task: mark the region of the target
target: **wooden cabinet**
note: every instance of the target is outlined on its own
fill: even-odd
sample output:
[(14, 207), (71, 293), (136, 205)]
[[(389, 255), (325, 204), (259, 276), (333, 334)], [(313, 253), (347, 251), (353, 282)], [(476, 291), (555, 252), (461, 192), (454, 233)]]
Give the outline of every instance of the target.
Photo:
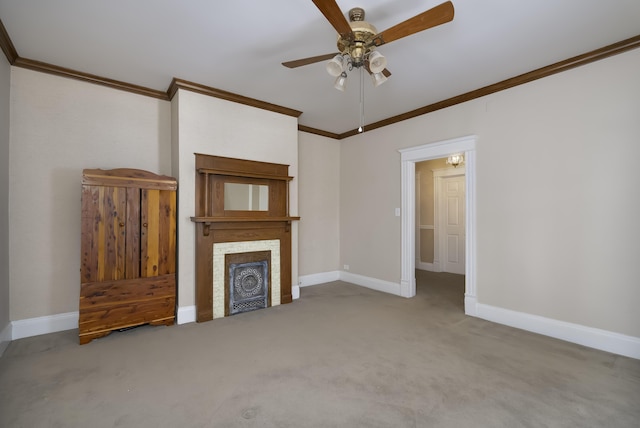
[(112, 170), (84, 169), (82, 181), (81, 283), (79, 309), (79, 335), (81, 345), (112, 331), (144, 324), (173, 324), (175, 318), (176, 286), (176, 195), (177, 183), (174, 178), (134, 169), (116, 169)]

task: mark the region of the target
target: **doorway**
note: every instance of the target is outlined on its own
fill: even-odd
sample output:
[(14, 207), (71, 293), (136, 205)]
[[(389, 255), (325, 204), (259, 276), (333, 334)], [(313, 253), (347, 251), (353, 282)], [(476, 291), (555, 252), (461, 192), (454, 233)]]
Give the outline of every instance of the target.
[(465, 169), (464, 164), (456, 167), (446, 164), (446, 157), (432, 160), (416, 162), (416, 233), (415, 237), (416, 249), (416, 269), (433, 272), (445, 272), (465, 275)]
[(465, 153), (465, 174), (464, 178), (465, 192), (464, 196), (466, 213), (464, 222), (465, 226), (464, 244), (465, 262), (465, 314), (476, 316), (476, 287), (475, 266), (476, 260), (475, 237), (475, 169), (476, 165), (475, 156), (476, 136), (468, 136), (400, 150), (401, 156), (401, 203), (402, 207), (401, 228), (401, 296), (406, 297), (414, 297), (416, 292), (415, 265), (415, 232), (416, 228), (415, 167), (416, 162), (446, 157), (455, 153)]

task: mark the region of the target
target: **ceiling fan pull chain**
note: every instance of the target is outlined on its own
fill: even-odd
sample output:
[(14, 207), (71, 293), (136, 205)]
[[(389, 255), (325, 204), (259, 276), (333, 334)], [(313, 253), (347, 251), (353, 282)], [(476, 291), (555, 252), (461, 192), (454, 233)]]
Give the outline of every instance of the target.
[(364, 130), (364, 67), (360, 67), (360, 126), (358, 130), (359, 133), (362, 133)]

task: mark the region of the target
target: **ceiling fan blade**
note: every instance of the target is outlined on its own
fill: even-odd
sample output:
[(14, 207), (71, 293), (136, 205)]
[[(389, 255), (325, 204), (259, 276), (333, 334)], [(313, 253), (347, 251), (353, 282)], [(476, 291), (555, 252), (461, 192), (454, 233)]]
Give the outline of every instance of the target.
[(301, 59), (285, 62), (281, 63), (286, 67), (291, 68), (296, 68), (302, 66), (311, 64), (326, 60), (330, 60), (338, 54), (336, 51), (335, 53), (327, 54)]
[(346, 38), (353, 38), (353, 33), (351, 27), (345, 16), (340, 9), (335, 0), (311, 0), (336, 30), (341, 37)]
[(448, 1), (398, 24), (376, 35), (369, 45), (379, 46), (436, 26), (452, 21), (454, 17), (454, 8), (451, 1)]

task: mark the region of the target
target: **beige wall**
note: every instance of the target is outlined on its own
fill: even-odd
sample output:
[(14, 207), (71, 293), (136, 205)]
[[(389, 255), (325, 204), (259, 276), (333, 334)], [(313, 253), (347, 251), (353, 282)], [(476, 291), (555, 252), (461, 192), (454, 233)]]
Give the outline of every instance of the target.
[(170, 103), (100, 86), (14, 67), (12, 71), (12, 95), (9, 188), (9, 209), (11, 261), (10, 280), (11, 302), (11, 320), (18, 320), (77, 311), (79, 297), (81, 180), (82, 168), (109, 168), (126, 167), (143, 169), (162, 174), (170, 174)]
[[(178, 177), (179, 187), (178, 220), (179, 244), (178, 265), (178, 306), (183, 309), (193, 306), (195, 302), (195, 274), (194, 270), (195, 250), (195, 225), (189, 218), (195, 214), (195, 160), (194, 153), (206, 154), (285, 164), (289, 165), (289, 175), (295, 177), (290, 183), (290, 215), (298, 215), (298, 145), (297, 118), (179, 89), (172, 101), (172, 110), (174, 114), (174, 124), (172, 144), (173, 162), (173, 174)], [(294, 222), (292, 229), (292, 277), (295, 284), (298, 274), (298, 225)], [(184, 322), (179, 311), (178, 316), (180, 322)]]
[(8, 327), (10, 318), (9, 254), (9, 210), (8, 206), (9, 192), (9, 158), (10, 130), (10, 82), (11, 68), (4, 55), (0, 55), (0, 179), (0, 355), (9, 339)]
[(397, 134), (403, 130), (394, 124), (395, 132), (373, 131), (342, 140), (340, 158), (341, 162), (340, 171), (341, 179), (340, 196), (340, 265), (349, 264), (351, 273), (391, 282), (399, 283), (400, 275), (400, 237), (401, 217), (395, 216), (395, 208), (400, 208), (400, 155), (393, 145), (403, 139)]
[(299, 132), (299, 181), (300, 185), (299, 208), (301, 219), (299, 227), (299, 269), (300, 275), (305, 275), (336, 271), (340, 269), (339, 251), (340, 247), (339, 221), (340, 181), (340, 141), (307, 133)]
[(400, 204), (400, 156), (396, 150), (473, 134), (477, 135), (477, 297), (479, 303), (634, 336), (640, 337), (639, 287), (640, 261), (640, 193), (637, 188), (640, 178), (638, 137), (640, 133), (640, 48), (502, 92), (350, 138), (343, 142), (341, 153), (341, 260), (350, 264), (351, 272), (397, 283), (400, 279), (400, 219), (392, 213)]

